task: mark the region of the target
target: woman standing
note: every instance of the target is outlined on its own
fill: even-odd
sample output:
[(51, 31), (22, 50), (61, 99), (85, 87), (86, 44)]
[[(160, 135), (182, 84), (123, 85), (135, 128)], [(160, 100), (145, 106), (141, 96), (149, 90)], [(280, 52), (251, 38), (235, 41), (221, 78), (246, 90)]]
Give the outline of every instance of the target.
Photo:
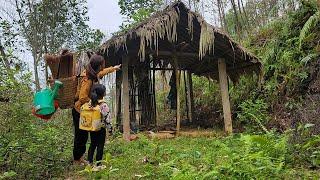
[(81, 79), (80, 86), (78, 86), (77, 92), (75, 96), (75, 105), (72, 111), (73, 120), (74, 128), (74, 140), (73, 155), (73, 159), (75, 164), (84, 164), (87, 162), (82, 158), (86, 150), (86, 144), (88, 137), (88, 132), (84, 130), (79, 129), (80, 109), (82, 105), (90, 101), (90, 90), (93, 84), (98, 82), (98, 79), (100, 79), (107, 74), (120, 70), (121, 65), (113, 66), (115, 67), (104, 68), (105, 64), (104, 58), (99, 55), (95, 54), (90, 57), (90, 61), (85, 71), (80, 75)]

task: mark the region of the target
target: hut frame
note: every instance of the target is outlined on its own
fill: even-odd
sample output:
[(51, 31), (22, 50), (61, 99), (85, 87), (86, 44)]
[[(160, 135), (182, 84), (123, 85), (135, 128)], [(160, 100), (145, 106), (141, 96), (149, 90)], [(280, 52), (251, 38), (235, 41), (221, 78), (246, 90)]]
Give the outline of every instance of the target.
[[(188, 118), (192, 122), (193, 113), (192, 74), (200, 76), (205, 76), (219, 81), (222, 99), (225, 129), (226, 133), (232, 133), (232, 124), (231, 113), (228, 89), (228, 78), (236, 82), (242, 74), (253, 73), (260, 75), (262, 66), (258, 58), (253, 55), (233, 40), (225, 33), (209, 24), (198, 14), (187, 8), (182, 2), (178, 1), (165, 8), (164, 10), (156, 13), (146, 20), (126, 31), (114, 36), (103, 44), (100, 48), (100, 52), (105, 57), (107, 66), (111, 65), (122, 64), (122, 71), (116, 73), (116, 110), (117, 124), (123, 124), (124, 138), (129, 140), (130, 130), (130, 122), (136, 121), (136, 113), (138, 109), (140, 118), (147, 114), (144, 120), (150, 118), (145, 122), (139, 121), (140, 125), (151, 126), (156, 126), (156, 118), (155, 81), (155, 71), (160, 70), (170, 71), (175, 71), (177, 89), (179, 89), (181, 71), (187, 72), (186, 90), (187, 94)], [(178, 92), (176, 100), (177, 106), (176, 116), (177, 122), (177, 133), (180, 129), (180, 97)], [(152, 113), (148, 113), (147, 110), (140, 110), (143, 104), (147, 106)], [(144, 86), (137, 90), (136, 87), (140, 80)], [(142, 93), (146, 89), (149, 96), (145, 99), (146, 92)], [(139, 108), (135, 107), (138, 103)], [(121, 105), (123, 99), (123, 108)]]

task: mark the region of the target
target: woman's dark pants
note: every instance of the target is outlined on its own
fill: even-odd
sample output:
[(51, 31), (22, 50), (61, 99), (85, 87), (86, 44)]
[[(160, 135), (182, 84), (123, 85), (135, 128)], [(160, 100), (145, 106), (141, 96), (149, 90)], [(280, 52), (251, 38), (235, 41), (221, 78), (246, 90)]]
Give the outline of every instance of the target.
[(88, 132), (84, 130), (79, 129), (80, 113), (78, 112), (73, 108), (72, 111), (73, 120), (74, 130), (74, 139), (73, 156), (74, 160), (79, 160), (84, 154), (86, 150), (86, 144), (88, 137)]

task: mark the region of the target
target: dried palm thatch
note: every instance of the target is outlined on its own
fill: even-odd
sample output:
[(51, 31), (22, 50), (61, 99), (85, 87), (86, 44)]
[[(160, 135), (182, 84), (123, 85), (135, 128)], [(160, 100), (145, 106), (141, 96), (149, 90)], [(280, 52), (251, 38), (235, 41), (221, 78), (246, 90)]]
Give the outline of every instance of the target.
[[(198, 14), (189, 10), (182, 2), (179, 1), (169, 6), (162, 11), (156, 13), (145, 21), (138, 24), (132, 28), (113, 37), (102, 45), (100, 50), (108, 61), (109, 65), (119, 63), (119, 58), (127, 53), (130, 57), (131, 63), (134, 63), (136, 59), (143, 61), (147, 58), (149, 54), (153, 55), (155, 60), (165, 59), (171, 60), (174, 53), (178, 58), (178, 64), (181, 69), (186, 69), (198, 75), (207, 75), (213, 78), (217, 77), (217, 59), (222, 58), (226, 59), (228, 75), (235, 81), (243, 73), (255, 72), (259, 73), (261, 70), (261, 64), (255, 56), (248, 52), (241, 46), (234, 41), (225, 33), (209, 24)], [(180, 44), (184, 44), (182, 49)]]

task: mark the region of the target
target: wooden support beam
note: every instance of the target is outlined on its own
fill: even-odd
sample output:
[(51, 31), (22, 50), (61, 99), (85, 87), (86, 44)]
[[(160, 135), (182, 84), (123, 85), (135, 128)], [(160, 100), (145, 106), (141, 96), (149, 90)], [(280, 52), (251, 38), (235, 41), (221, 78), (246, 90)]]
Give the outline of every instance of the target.
[(231, 111), (229, 98), (228, 85), (228, 80), (226, 70), (226, 66), (225, 59), (221, 59), (223, 58), (219, 59), (218, 60), (219, 78), (219, 82), (221, 91), (222, 101), (224, 118), (225, 132), (229, 134), (233, 133), (232, 132), (232, 126)]
[(185, 101), (186, 105), (187, 117), (190, 123), (189, 113), (188, 102), (189, 104), (188, 97), (187, 82), (186, 77), (186, 73), (188, 72), (184, 71), (183, 72), (184, 85), (184, 89)]
[(182, 57), (186, 57), (199, 58), (199, 54), (195, 53), (178, 52), (174, 53), (176, 52), (166, 51), (153, 51), (150, 53), (156, 56), (170, 56), (174, 57), (172, 56)]
[(122, 76), (121, 71), (117, 71), (116, 74), (116, 94), (115, 107), (116, 123), (116, 127), (118, 127), (119, 128), (121, 124), (121, 101), (122, 103), (121, 98), (121, 90)]
[(186, 90), (187, 88), (187, 93), (188, 109), (188, 118), (191, 123), (193, 120), (194, 108), (193, 93), (192, 76), (191, 72), (189, 71), (187, 71), (187, 84), (186, 82), (187, 87)]
[(130, 120), (130, 122), (136, 122), (136, 116), (135, 111), (136, 107), (136, 103), (135, 90), (134, 92), (135, 88), (134, 89), (135, 85), (134, 77), (133, 73), (133, 69), (129, 69), (128, 71), (129, 85), (129, 99), (130, 97), (129, 104)]
[(128, 141), (130, 140), (130, 118), (129, 105), (130, 101), (129, 96), (129, 80), (128, 76), (129, 62), (129, 56), (125, 56), (124, 58), (123, 56), (122, 67), (122, 74), (123, 92), (123, 99), (124, 103), (123, 114), (123, 138)]
[(175, 66), (173, 66), (177, 69), (175, 70), (176, 78), (176, 88), (177, 90), (176, 97), (177, 95), (176, 100), (176, 114), (177, 124), (176, 129), (178, 134), (180, 130), (181, 121), (180, 112), (180, 95), (179, 91), (180, 87), (180, 71), (178, 69), (177, 56), (174, 55), (174, 62)]
[(194, 102), (193, 87), (192, 74), (189, 70), (188, 72), (188, 76), (189, 80), (190, 92), (189, 90), (190, 94), (191, 109), (192, 117), (192, 121), (193, 119), (194, 111), (195, 109)]
[[(167, 56), (171, 57), (175, 56), (180, 57), (184, 57), (193, 58), (200, 59), (199, 56), (199, 54), (197, 53), (182, 52), (162, 51), (152, 51), (148, 53), (152, 54), (157, 57), (158, 55), (159, 57), (163, 56), (167, 57)], [(206, 59), (213, 59), (213, 57), (211, 57), (207, 55), (207, 56), (203, 57)]]
[[(155, 69), (153, 69), (153, 76), (152, 74), (153, 80), (152, 78), (153, 82), (152, 81), (153, 88), (152, 86), (153, 94), (153, 98), (154, 114), (154, 119), (156, 127), (158, 126), (157, 111), (156, 96), (155, 81), (155, 75), (156, 77), (155, 73)], [(156, 68), (156, 65), (154, 60), (152, 64), (154, 65), (151, 67)]]
[(184, 70), (186, 69), (179, 68), (175, 69), (177, 68), (150, 68), (150, 70), (157, 70), (155, 71), (162, 70), (166, 70), (170, 71), (177, 70)]
[(179, 51), (181, 52), (185, 50), (186, 48), (190, 46), (190, 44), (185, 42), (183, 42), (180, 44)]

